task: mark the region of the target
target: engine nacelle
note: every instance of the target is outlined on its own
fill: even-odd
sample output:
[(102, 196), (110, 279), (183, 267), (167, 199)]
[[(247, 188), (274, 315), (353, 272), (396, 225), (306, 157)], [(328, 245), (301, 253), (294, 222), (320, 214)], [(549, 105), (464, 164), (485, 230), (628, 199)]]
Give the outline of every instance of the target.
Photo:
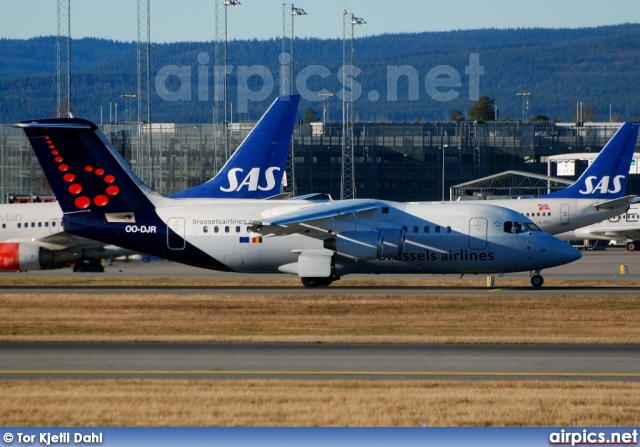
[(376, 231), (364, 232), (355, 232), (345, 232), (338, 234), (334, 237), (324, 241), (324, 248), (355, 259), (363, 261), (376, 259), (382, 256), (384, 238), (382, 234)]
[(21, 271), (38, 270), (42, 268), (40, 258), (41, 247), (36, 245), (20, 243), (0, 243), (0, 271)]
[(380, 233), (382, 233), (383, 237), (384, 252), (387, 256), (391, 255), (393, 257), (401, 256), (404, 252), (405, 246), (406, 232), (402, 229), (379, 229)]

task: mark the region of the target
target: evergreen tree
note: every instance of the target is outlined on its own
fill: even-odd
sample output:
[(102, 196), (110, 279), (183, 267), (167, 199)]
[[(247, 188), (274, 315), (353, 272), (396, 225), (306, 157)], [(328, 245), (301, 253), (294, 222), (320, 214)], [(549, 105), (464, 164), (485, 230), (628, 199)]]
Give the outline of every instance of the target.
[(469, 118), (474, 121), (489, 121), (493, 120), (495, 116), (494, 103), (494, 99), (487, 97), (489, 96), (484, 95), (479, 98), (474, 104), (471, 108), (469, 112)]
[(546, 123), (550, 121), (549, 117), (545, 115), (539, 114), (538, 114), (531, 118), (530, 122), (535, 123)]
[(464, 120), (464, 116), (463, 113), (459, 110), (454, 110), (451, 115), (450, 120), (453, 122), (457, 122), (462, 121)]
[(305, 123), (309, 123), (318, 121), (317, 112), (313, 109), (311, 108), (307, 108), (305, 112), (304, 121)]

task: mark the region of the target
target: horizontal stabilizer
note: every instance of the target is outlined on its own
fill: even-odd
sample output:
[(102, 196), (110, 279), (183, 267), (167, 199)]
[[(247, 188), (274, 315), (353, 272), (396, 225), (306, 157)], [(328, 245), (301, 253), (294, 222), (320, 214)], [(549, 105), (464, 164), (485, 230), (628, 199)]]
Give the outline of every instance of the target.
[(637, 196), (631, 195), (620, 198), (611, 200), (599, 203), (593, 205), (594, 208), (598, 210), (609, 210), (619, 208), (625, 205), (629, 205)]

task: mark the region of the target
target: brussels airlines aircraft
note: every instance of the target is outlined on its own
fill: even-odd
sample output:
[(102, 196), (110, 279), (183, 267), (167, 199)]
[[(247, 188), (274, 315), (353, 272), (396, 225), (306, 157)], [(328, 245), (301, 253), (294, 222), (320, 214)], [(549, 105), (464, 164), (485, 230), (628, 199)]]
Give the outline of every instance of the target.
[(539, 270), (580, 259), (580, 252), (569, 245), (541, 231), (531, 220), (512, 210), (485, 204), (402, 203), (364, 199), (322, 202), (295, 200), (173, 199), (153, 191), (142, 182), (93, 123), (78, 119), (24, 121), (17, 125), (24, 129), (64, 213), (63, 224), (66, 232), (187, 264), (217, 270), (261, 273), (281, 272), (299, 275), (306, 286), (327, 285), (344, 275), (352, 273), (496, 273), (531, 271), (531, 284), (538, 287), (544, 282)]
[(635, 196), (623, 196), (627, 183), (631, 162), (636, 144), (640, 123), (624, 123), (576, 182), (568, 187), (536, 198), (491, 200), (491, 204), (505, 207), (519, 212), (528, 217), (543, 230), (553, 235), (590, 225), (624, 213)]
[[(129, 250), (68, 234), (61, 228), (62, 211), (58, 203), (28, 203), (20, 204), (0, 205), (0, 250), (0, 271), (22, 271), (61, 268), (75, 262), (74, 271), (103, 271), (100, 260), (134, 253)], [(212, 198), (267, 198), (279, 194), (300, 96), (283, 96), (276, 99), (218, 174), (206, 183), (172, 195), (173, 198), (207, 197)]]

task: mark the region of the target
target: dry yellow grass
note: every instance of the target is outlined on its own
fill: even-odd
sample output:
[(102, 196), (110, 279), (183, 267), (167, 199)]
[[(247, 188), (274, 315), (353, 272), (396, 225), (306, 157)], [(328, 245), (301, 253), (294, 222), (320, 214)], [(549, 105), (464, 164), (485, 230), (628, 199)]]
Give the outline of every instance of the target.
[(267, 296), (211, 294), (187, 295), (165, 294), (101, 294), (86, 296), (79, 294), (0, 294), (0, 341), (93, 341), (222, 342), (298, 342), (457, 343), (553, 343), (640, 344), (640, 300), (635, 296), (595, 297), (569, 297), (565, 296), (525, 297), (499, 296), (491, 294), (467, 295), (363, 295), (341, 296), (331, 295), (329, 288), (324, 296)]
[(0, 381), (0, 419), (3, 425), (14, 426), (420, 426), (425, 423), (431, 426), (635, 426), (640, 418), (640, 384), (617, 382), (464, 382), (404, 381), (368, 382), (346, 381), (226, 380), (103, 380), (77, 381)]
[[(45, 294), (23, 293), (0, 294), (0, 341), (48, 341), (325, 342), (484, 343), (640, 343), (640, 300), (635, 296), (599, 297), (518, 297), (472, 292), (460, 296), (442, 295), (428, 286), (461, 285), (482, 287), (484, 279), (426, 280), (343, 281), (341, 285), (382, 285), (391, 288), (386, 296), (358, 295), (334, 296), (328, 288), (325, 294), (316, 297), (236, 295), (200, 292), (190, 295), (162, 294)], [(0, 381), (0, 419), (3, 425), (28, 426), (419, 426), (426, 423), (430, 426), (632, 426), (640, 419), (640, 384), (619, 382), (521, 381), (370, 381), (226, 380), (123, 380), (34, 380)], [(154, 285), (207, 286), (239, 285), (239, 280), (154, 278)], [(143, 285), (151, 280), (134, 278), (72, 278), (73, 285)], [(252, 286), (300, 286), (297, 280), (257, 279)], [(427, 286), (422, 294), (402, 296), (393, 294), (393, 287)], [(0, 286), (33, 285), (31, 278), (17, 282), (2, 277)], [(38, 285), (70, 284), (69, 278), (39, 280)], [(501, 286), (529, 286), (528, 281), (500, 281)]]

